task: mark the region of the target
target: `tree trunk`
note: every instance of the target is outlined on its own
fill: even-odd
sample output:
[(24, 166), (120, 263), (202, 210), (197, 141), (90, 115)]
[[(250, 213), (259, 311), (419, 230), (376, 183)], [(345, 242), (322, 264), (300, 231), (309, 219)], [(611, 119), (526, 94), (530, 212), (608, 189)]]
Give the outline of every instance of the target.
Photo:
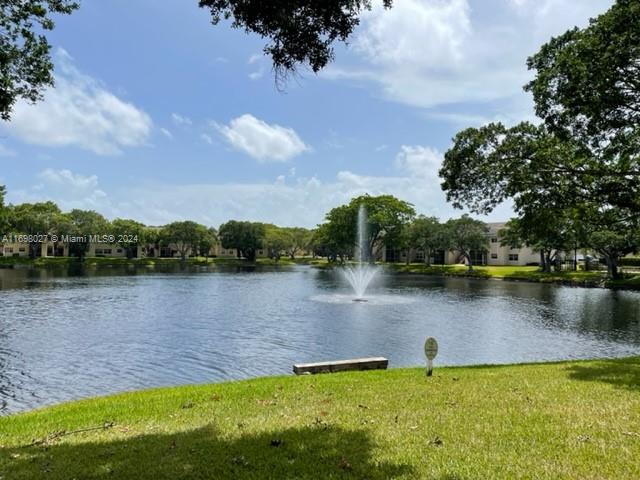
[(465, 255), (466, 260), (467, 258), (468, 266), (468, 271), (471, 272), (473, 271), (473, 264), (470, 255), (466, 254)]
[(620, 278), (620, 273), (618, 269), (618, 260), (616, 256), (606, 255), (605, 259), (607, 264), (608, 273), (611, 278), (616, 279)]
[(432, 266), (431, 265), (431, 252), (428, 248), (424, 253), (425, 253), (425, 265), (428, 267)]
[(544, 272), (546, 271), (546, 267), (545, 254), (543, 250), (540, 250), (540, 269), (543, 273)]
[(545, 261), (544, 270), (542, 270), (546, 273), (551, 273), (551, 270), (553, 262), (553, 261), (550, 249), (549, 251), (545, 252)]

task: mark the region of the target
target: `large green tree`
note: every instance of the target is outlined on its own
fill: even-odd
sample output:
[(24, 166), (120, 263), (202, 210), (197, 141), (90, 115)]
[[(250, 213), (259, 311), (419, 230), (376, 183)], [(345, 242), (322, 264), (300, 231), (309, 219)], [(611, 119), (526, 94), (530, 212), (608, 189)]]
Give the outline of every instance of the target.
[(525, 87), (533, 93), (536, 111), (545, 123), (537, 126), (525, 122), (509, 129), (501, 124), (491, 124), (481, 128), (471, 128), (456, 134), (453, 147), (447, 152), (440, 172), (448, 199), (458, 206), (467, 206), (474, 211), (485, 213), (507, 198), (515, 198), (516, 210), (534, 201), (561, 208), (585, 201), (640, 212), (640, 19), (638, 1), (618, 0), (610, 10), (594, 20), (585, 29), (574, 29), (544, 45), (527, 63), (536, 73), (535, 79)]
[[(536, 72), (536, 76), (525, 88), (533, 94), (537, 114), (553, 132), (567, 138), (579, 138), (596, 152), (611, 151), (612, 160), (616, 155), (620, 161), (630, 153), (626, 151), (630, 141), (637, 147), (638, 133), (640, 126), (640, 3), (636, 0), (617, 0), (607, 12), (592, 20), (586, 28), (575, 28), (557, 37), (553, 38), (528, 60), (528, 67)], [(637, 171), (638, 163), (618, 166)]]
[(466, 260), (469, 271), (473, 271), (473, 252), (486, 251), (488, 244), (488, 236), (487, 238), (488, 229), (485, 223), (479, 220), (474, 219), (467, 215), (464, 215), (457, 219), (451, 219), (445, 223), (444, 227), (446, 230), (446, 240), (450, 249), (459, 253), (461, 257)]
[[(415, 211), (412, 205), (391, 195), (374, 196), (364, 195), (352, 199), (349, 204), (332, 209), (326, 216), (326, 222), (328, 226), (323, 229), (325, 239), (339, 257), (358, 248), (362, 253), (362, 258), (373, 260), (374, 249), (381, 245), (394, 245), (402, 241), (403, 228), (415, 217)], [(367, 216), (365, 241), (365, 245), (357, 245), (358, 215), (361, 207), (365, 208)]]
[(74, 209), (67, 213), (62, 215), (60, 226), (60, 233), (81, 238), (86, 238), (87, 241), (75, 242), (69, 243), (69, 254), (82, 259), (85, 257), (90, 245), (88, 237), (92, 235), (100, 236), (109, 234), (109, 222), (104, 216), (94, 211), (88, 210)]
[(78, 3), (70, 0), (3, 0), (0, 5), (0, 117), (4, 120), (10, 119), (12, 109), (16, 101), (21, 98), (31, 102), (41, 99), (43, 90), (54, 83), (52, 62), (50, 56), (50, 46), (43, 32), (50, 31), (55, 27), (51, 14), (69, 14), (78, 7)]
[(640, 246), (640, 222), (637, 215), (626, 215), (618, 209), (609, 208), (601, 206), (591, 206), (581, 212), (581, 216), (584, 221), (586, 236), (586, 244), (593, 250), (599, 254), (606, 264), (609, 276), (615, 279), (621, 276), (618, 266), (619, 259), (629, 254), (637, 252)]
[(338, 261), (342, 263), (353, 254), (356, 232), (356, 225), (352, 209), (347, 205), (343, 205), (332, 209), (326, 216), (326, 222), (318, 226), (314, 234), (313, 241), (315, 250), (318, 255), (327, 257), (331, 261)]
[(119, 218), (112, 221), (110, 231), (116, 237), (116, 241), (120, 241), (121, 247), (125, 249), (127, 258), (133, 258), (137, 256), (138, 247), (145, 245), (147, 241), (146, 235), (147, 229), (144, 224), (131, 219), (121, 219)]
[(309, 230), (301, 227), (295, 227), (291, 228), (283, 228), (288, 237), (287, 244), (285, 250), (288, 256), (293, 260), (297, 254), (305, 250), (308, 246), (311, 238), (311, 234)]
[(29, 256), (33, 258), (39, 255), (42, 244), (38, 236), (46, 236), (59, 233), (59, 227), (65, 220), (60, 209), (54, 202), (48, 201), (49, 202), (25, 203), (10, 207), (9, 213), (11, 221), (11, 227), (14, 232), (33, 236), (33, 241), (29, 242)]
[[(249, 0), (199, 0), (199, 6), (210, 11), (213, 25), (218, 24), (222, 20), (232, 19), (231, 23), (232, 27), (257, 34), (268, 41), (263, 50), (265, 54), (271, 57), (277, 79), (295, 71), (300, 65), (307, 66), (314, 72), (321, 70), (334, 58), (333, 44), (337, 41), (345, 42), (359, 23), (359, 17), (363, 10), (371, 8), (371, 0), (297, 0), (275, 1)], [(382, 0), (386, 8), (391, 6), (392, 0)]]
[(553, 266), (557, 266), (562, 252), (571, 250), (575, 246), (576, 238), (576, 231), (573, 220), (566, 212), (548, 209), (528, 213), (520, 218), (511, 219), (506, 225), (504, 229), (499, 232), (501, 245), (513, 248), (519, 248), (526, 246), (539, 253), (540, 257), (540, 269), (545, 272), (550, 272)]
[(420, 215), (407, 225), (403, 234), (404, 244), (407, 250), (407, 263), (410, 258), (410, 250), (416, 250), (424, 252), (424, 261), (427, 266), (430, 266), (432, 256), (435, 251), (443, 248), (444, 229), (442, 225), (436, 217), (428, 217)]
[(267, 250), (268, 257), (278, 263), (284, 252), (285, 253), (292, 247), (293, 239), (291, 233), (288, 229), (281, 228), (274, 225), (269, 225), (265, 227), (265, 235), (263, 247)]
[(183, 262), (190, 255), (197, 255), (203, 235), (208, 235), (208, 228), (193, 221), (177, 221), (164, 226), (161, 232), (161, 241), (166, 245), (170, 245), (175, 246)]
[(250, 261), (255, 261), (256, 255), (256, 250), (263, 248), (265, 236), (265, 225), (261, 223), (244, 221), (238, 221), (232, 220), (221, 225), (218, 232), (219, 239), (223, 248), (232, 249), (236, 249), (239, 256), (243, 257)]

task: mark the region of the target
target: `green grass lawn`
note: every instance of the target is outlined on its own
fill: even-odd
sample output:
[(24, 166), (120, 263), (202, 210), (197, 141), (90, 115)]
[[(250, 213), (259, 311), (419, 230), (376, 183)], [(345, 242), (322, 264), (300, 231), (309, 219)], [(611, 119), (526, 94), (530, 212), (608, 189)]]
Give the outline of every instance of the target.
[(437, 368), (430, 379), (422, 369), (402, 369), (297, 377), (273, 377), (240, 382), (153, 390), (87, 400), (0, 419), (0, 477), (4, 479), (272, 479), (498, 479), (507, 478), (553, 479), (640, 479), (640, 358), (494, 367)]
[(404, 264), (397, 263), (385, 265), (394, 272), (434, 275), (460, 276), (482, 278), (490, 278), (548, 283), (561, 283), (588, 286), (599, 286), (603, 285), (611, 287), (632, 288), (640, 288), (640, 275), (636, 272), (625, 274), (624, 278), (614, 281), (608, 280), (605, 271), (566, 271), (545, 273), (540, 271), (537, 266), (476, 266), (471, 273), (465, 265), (433, 265), (428, 267), (423, 264)]

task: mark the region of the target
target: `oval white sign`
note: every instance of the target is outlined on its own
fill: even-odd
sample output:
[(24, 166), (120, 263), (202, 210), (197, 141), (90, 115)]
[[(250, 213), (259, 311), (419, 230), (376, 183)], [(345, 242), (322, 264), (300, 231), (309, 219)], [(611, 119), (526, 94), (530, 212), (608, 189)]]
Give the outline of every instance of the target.
[(438, 344), (435, 338), (431, 337), (430, 337), (426, 339), (424, 347), (425, 354), (428, 360), (433, 360), (436, 356), (438, 352)]

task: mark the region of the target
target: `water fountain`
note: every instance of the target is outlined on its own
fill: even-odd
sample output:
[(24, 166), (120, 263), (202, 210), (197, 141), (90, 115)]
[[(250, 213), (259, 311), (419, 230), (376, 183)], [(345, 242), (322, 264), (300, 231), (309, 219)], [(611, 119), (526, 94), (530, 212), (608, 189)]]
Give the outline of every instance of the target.
[(368, 220), (366, 207), (361, 204), (358, 212), (357, 235), (355, 250), (356, 265), (345, 267), (342, 272), (344, 276), (354, 290), (355, 296), (352, 301), (361, 302), (366, 302), (365, 293), (367, 288), (379, 271), (379, 267), (369, 263), (370, 255), (368, 231)]

